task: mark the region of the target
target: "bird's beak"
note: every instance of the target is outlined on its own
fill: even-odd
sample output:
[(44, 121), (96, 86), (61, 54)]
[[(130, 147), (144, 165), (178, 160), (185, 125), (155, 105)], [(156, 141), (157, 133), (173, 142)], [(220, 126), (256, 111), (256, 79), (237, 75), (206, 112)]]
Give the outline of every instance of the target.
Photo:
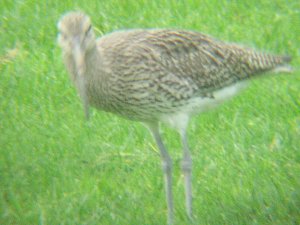
[(74, 47), (73, 56), (76, 66), (77, 71), (79, 76), (82, 76), (84, 74), (85, 70), (85, 56), (84, 52), (81, 47), (79, 39), (75, 39), (73, 47)]
[(85, 53), (80, 44), (80, 39), (78, 38), (76, 39), (74, 39), (73, 46), (73, 57), (74, 59), (77, 72), (77, 77), (76, 82), (79, 93), (80, 96), (82, 101), (85, 113), (87, 120), (89, 117), (89, 105), (86, 87), (86, 79), (85, 75), (84, 77), (86, 68), (85, 61)]

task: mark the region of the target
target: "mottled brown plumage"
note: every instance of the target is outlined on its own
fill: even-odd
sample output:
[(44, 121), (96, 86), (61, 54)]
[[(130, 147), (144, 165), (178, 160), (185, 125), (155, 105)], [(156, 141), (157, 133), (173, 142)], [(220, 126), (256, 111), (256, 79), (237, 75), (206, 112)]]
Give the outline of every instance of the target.
[(58, 25), (60, 31), (59, 43), (63, 50), (64, 61), (73, 81), (77, 88), (82, 99), (87, 116), (90, 105), (102, 110), (114, 113), (129, 119), (143, 122), (149, 126), (161, 151), (166, 183), (167, 201), (169, 210), (168, 221), (172, 224), (173, 210), (171, 183), (171, 160), (160, 139), (158, 128), (158, 122), (168, 122), (180, 132), (183, 144), (183, 171), (185, 175), (187, 213), (191, 216), (191, 162), (185, 132), (189, 118), (192, 114), (203, 111), (220, 103), (236, 94), (244, 81), (268, 71), (276, 70), (281, 71), (290, 70), (285, 64), (290, 61), (290, 57), (260, 53), (254, 50), (223, 42), (206, 35), (193, 31), (162, 29), (142, 29), (118, 31), (106, 35), (96, 40), (91, 25), (90, 19), (81, 12), (72, 12), (63, 16)]

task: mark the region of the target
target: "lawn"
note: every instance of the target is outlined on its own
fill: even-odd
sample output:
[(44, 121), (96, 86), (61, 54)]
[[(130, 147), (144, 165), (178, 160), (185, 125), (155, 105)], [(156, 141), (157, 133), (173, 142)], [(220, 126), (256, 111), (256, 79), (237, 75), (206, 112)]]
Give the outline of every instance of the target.
[(193, 172), (194, 222), (190, 222), (185, 215), (183, 180), (180, 170), (181, 149), (178, 134), (165, 126), (163, 130), (164, 140), (174, 160), (174, 178), (175, 224), (216, 225), (254, 225), (258, 224), (283, 225), (300, 225), (300, 54), (300, 3), (296, 0), (281, 0), (271, 1), (263, 0), (243, 1), (209, 0), (195, 1), (137, 0), (67, 1), (1, 0), (0, 5), (0, 208), (0, 224), (47, 224), (160, 225), (166, 222), (166, 205), (159, 154), (150, 133), (142, 124), (125, 120), (114, 115), (94, 110), (89, 121), (85, 120), (80, 100), (67, 75), (56, 40), (57, 31), (56, 24), (64, 12), (71, 10), (81, 10), (90, 15), (98, 36), (118, 29), (137, 28), (180, 28), (200, 31), (224, 40), (279, 54), (290, 54), (293, 58), (292, 64), (295, 69), (294, 73), (269, 76), (251, 81), (249, 87), (238, 96), (215, 110), (193, 117), (189, 127), (189, 140), (193, 158)]

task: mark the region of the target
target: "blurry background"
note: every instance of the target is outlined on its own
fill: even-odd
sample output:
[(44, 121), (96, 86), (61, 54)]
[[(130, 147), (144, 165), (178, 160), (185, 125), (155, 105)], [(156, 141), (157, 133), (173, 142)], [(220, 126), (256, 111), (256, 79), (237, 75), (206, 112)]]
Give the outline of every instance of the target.
[[(193, 1), (139, 0), (65, 1), (57, 0), (45, 1), (23, 0), (14, 1), (1, 0), (0, 5), (0, 224), (163, 224), (166, 220), (166, 205), (159, 154), (148, 130), (141, 124), (128, 121), (110, 114), (93, 110), (90, 121), (85, 121), (80, 100), (68, 77), (61, 58), (61, 53), (56, 43), (57, 28), (56, 23), (65, 12), (71, 10), (81, 10), (91, 16), (97, 36), (119, 29), (138, 28), (180, 28), (200, 31), (226, 41), (234, 42), (275, 53), (292, 55), (295, 72), (287, 75), (271, 76), (252, 81), (247, 90), (217, 109), (193, 118), (189, 128), (189, 137), (193, 158), (193, 185), (195, 224), (300, 224), (300, 74), (299, 69), (300, 57), (300, 3), (296, 0), (283, 0), (269, 1), (265, 0), (241, 1), (211, 0)], [(166, 144), (174, 160), (175, 224), (189, 224), (185, 214), (183, 182), (180, 172), (181, 147), (175, 132), (165, 127), (163, 133)]]

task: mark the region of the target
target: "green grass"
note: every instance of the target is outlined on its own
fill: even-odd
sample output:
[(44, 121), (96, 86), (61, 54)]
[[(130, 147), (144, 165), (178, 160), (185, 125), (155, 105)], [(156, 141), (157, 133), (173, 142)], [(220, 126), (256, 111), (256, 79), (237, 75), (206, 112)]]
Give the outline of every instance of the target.
[[(1, 0), (0, 5), (0, 209), (0, 224), (119, 224), (123, 225), (164, 224), (166, 220), (166, 209), (159, 155), (149, 132), (140, 123), (134, 123), (93, 109), (91, 121), (85, 122), (80, 101), (70, 82), (62, 62), (60, 50), (56, 44), (56, 23), (64, 12), (79, 8), (91, 16), (98, 35), (118, 29), (134, 28), (166, 27), (198, 30), (224, 40), (235, 42), (276, 53), (289, 53), (293, 58), (294, 73), (289, 75), (272, 76), (252, 81), (247, 90), (217, 109), (193, 118), (189, 128), (189, 137), (193, 158), (193, 185), (195, 224), (206, 225), (232, 224), (237, 225), (250, 224), (295, 225), (300, 223), (300, 78), (299, 70), (300, 28), (300, 4), (298, 0), (228, 1), (207, 0), (199, 1), (132, 0), (82, 1), (39, 1), (27, 0), (19, 1)], [(164, 127), (164, 139), (174, 160), (175, 224), (190, 224), (184, 210), (183, 182), (179, 167), (181, 151), (177, 133)]]

